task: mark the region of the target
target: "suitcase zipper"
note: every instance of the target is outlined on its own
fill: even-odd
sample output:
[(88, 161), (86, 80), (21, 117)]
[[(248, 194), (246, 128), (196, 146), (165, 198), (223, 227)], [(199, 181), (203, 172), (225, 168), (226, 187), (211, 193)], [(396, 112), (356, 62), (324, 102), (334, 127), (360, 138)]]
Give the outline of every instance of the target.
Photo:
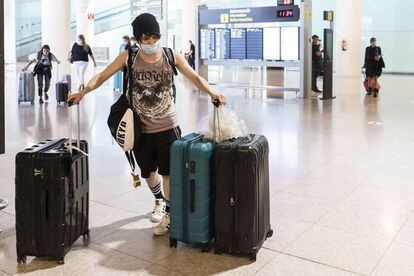
[(239, 138), (234, 141), (232, 145), (231, 151), (231, 160), (233, 165), (232, 172), (232, 184), (229, 203), (230, 207), (230, 213), (231, 233), (233, 234), (231, 240), (229, 250), (230, 253), (237, 253), (238, 249), (238, 235), (236, 235), (236, 228), (237, 224), (236, 219), (236, 193), (237, 187), (236, 166), (237, 168), (236, 160), (237, 147), (243, 140), (243, 138)]

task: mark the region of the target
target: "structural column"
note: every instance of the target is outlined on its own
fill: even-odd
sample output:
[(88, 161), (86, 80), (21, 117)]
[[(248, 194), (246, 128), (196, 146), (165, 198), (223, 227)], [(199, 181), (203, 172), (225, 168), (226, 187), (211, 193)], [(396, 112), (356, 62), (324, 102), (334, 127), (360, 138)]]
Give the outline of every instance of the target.
[(70, 74), (70, 65), (67, 61), (68, 53), (71, 48), (71, 27), (70, 23), (71, 7), (71, 0), (42, 0), (42, 44), (47, 44), (50, 46), (51, 50), (61, 62), (59, 69), (59, 75), (66, 74)]
[(4, 38), (4, 48), (5, 54), (4, 58), (7, 70), (14, 70), (16, 62), (16, 51), (15, 18), (15, 0), (5, 0), (4, 5), (4, 26), (6, 31), (7, 29), (7, 34)]
[(307, 98), (311, 93), (311, 86), (312, 64), (312, 46), (310, 40), (312, 36), (312, 0), (302, 0), (300, 6), (300, 44), (300, 61), (301, 65), (300, 70), (300, 91), (299, 96), (302, 98)]
[(189, 45), (188, 41), (191, 40), (194, 44), (196, 40), (196, 33), (198, 30), (197, 26), (196, 21), (197, 6), (199, 2), (198, 0), (184, 0), (182, 6), (182, 15), (183, 13), (182, 21), (183, 31), (182, 29), (183, 46), (182, 44), (183, 50), (183, 52), (188, 52), (189, 50)]
[[(336, 14), (334, 17), (336, 21), (336, 27), (335, 31), (336, 35), (336, 45), (337, 49), (336, 66), (336, 75), (343, 77), (356, 77), (360, 76), (361, 60), (361, 0), (337, 0), (337, 5)], [(346, 50), (342, 50), (343, 42), (346, 44)]]
[(95, 32), (94, 27), (94, 15), (95, 17), (94, 8), (95, 0), (77, 0), (76, 27), (76, 34), (78, 35), (82, 34), (85, 36), (86, 40), (89, 45), (93, 45)]

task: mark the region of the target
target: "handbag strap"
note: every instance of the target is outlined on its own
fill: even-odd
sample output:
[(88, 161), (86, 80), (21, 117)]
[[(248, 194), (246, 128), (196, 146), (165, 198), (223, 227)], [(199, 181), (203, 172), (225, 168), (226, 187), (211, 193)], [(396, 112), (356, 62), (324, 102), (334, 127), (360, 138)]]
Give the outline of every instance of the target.
[(133, 71), (133, 65), (137, 52), (134, 52), (130, 46), (128, 49), (128, 63), (127, 61), (128, 69), (128, 89), (125, 91), (128, 91), (128, 101), (131, 108), (132, 106), (133, 97), (132, 99), (133, 90), (133, 77), (132, 79)]

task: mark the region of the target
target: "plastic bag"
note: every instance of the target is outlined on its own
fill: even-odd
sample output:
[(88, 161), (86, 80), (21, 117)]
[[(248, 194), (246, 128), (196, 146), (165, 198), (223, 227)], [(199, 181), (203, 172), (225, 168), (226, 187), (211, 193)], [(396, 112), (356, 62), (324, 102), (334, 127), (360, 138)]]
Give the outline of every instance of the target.
[[(246, 124), (243, 120), (239, 119), (235, 112), (225, 107), (221, 107), (219, 108), (213, 108), (216, 115), (212, 114), (205, 117), (201, 120), (201, 130), (205, 138), (213, 140), (217, 143), (226, 140), (239, 137), (248, 135), (248, 129)], [(216, 131), (216, 135), (214, 135), (214, 130)]]

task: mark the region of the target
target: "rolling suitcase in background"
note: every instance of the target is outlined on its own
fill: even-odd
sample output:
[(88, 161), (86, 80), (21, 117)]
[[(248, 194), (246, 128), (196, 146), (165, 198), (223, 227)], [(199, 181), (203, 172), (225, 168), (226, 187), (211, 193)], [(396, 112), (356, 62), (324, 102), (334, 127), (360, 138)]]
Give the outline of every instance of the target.
[(25, 263), (27, 255), (39, 257), (53, 257), (61, 264), (63, 264), (65, 255), (70, 249), (72, 245), (80, 236), (89, 237), (89, 180), (88, 157), (82, 152), (88, 152), (88, 142), (79, 139), (79, 108), (78, 110), (78, 133), (77, 148), (72, 146), (71, 127), (69, 139), (46, 140), (17, 154), (16, 159), (16, 173), (15, 182), (16, 196), (15, 200), (16, 218), (16, 239), (17, 261)]
[(61, 80), (60, 81), (64, 83), (67, 83), (68, 87), (69, 94), (72, 90), (72, 88), (71, 75), (67, 74), (65, 74), (61, 76)]
[(213, 150), (214, 146), (212, 141), (204, 140), (202, 134), (193, 133), (182, 138), (174, 142), (171, 148), (171, 170), (170, 213), (171, 224), (170, 233), (170, 247), (177, 247), (177, 241), (184, 242), (190, 244), (201, 244), (203, 252), (209, 251), (214, 235), (214, 211), (213, 157)]
[(19, 73), (18, 80), (18, 105), (22, 102), (29, 102), (33, 105), (34, 104), (35, 90), (34, 77), (33, 73), (29, 73), (26, 71), (22, 71), (24, 72)]
[(57, 83), (56, 84), (56, 98), (57, 104), (64, 103), (66, 103), (68, 98), (69, 91), (69, 87), (68, 83), (63, 82), (59, 82)]
[(273, 235), (270, 223), (269, 180), (269, 162), (268, 158), (269, 150), (268, 142), (264, 136), (251, 134), (246, 137), (224, 141), (216, 145), (214, 154), (215, 162), (215, 241), (214, 245), (215, 253), (229, 253), (235, 255), (244, 255), (249, 256), (251, 260), (256, 260), (256, 255), (266, 239)]

